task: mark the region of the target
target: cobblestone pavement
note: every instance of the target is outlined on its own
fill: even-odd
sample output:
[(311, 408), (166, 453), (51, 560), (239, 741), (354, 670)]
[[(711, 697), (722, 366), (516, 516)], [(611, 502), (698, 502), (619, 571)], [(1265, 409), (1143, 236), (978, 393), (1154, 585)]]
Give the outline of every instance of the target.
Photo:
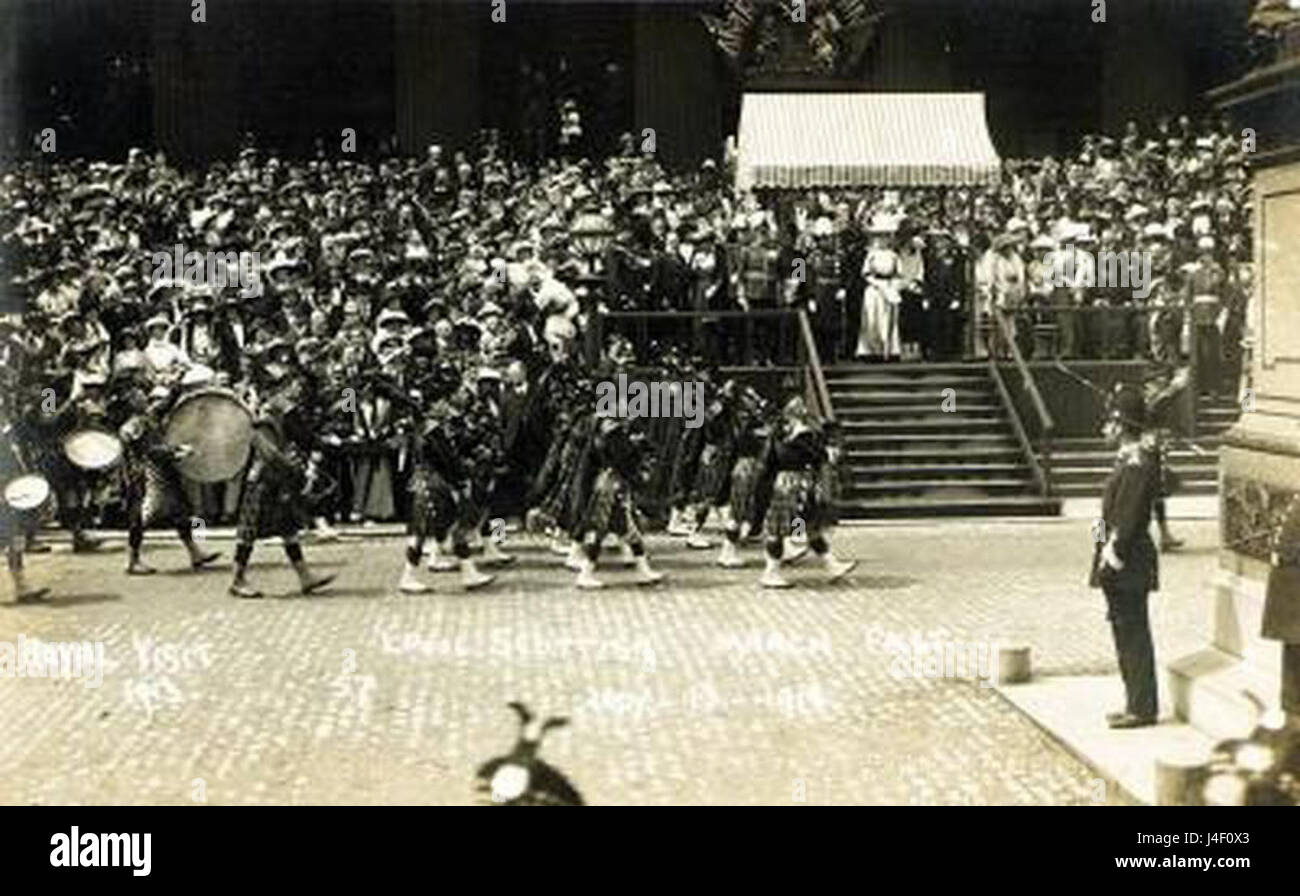
[[(1090, 804), (1090, 772), (990, 690), (971, 679), (906, 676), (900, 645), (914, 636), (957, 643), (991, 639), (1031, 645), (1039, 674), (1108, 673), (1115, 667), (1100, 595), (1083, 584), (1089, 550), (1087, 520), (964, 522), (847, 527), (837, 533), (838, 552), (863, 561), (847, 582), (821, 587), (815, 563), (799, 564), (796, 589), (765, 593), (753, 586), (757, 553), (740, 573), (714, 568), (712, 552), (693, 552), (662, 536), (650, 541), (656, 564), (672, 576), (668, 585), (578, 593), (539, 542), (517, 537), (509, 546), (521, 559), (490, 590), (464, 594), (452, 574), (426, 575), (438, 591), (418, 597), (394, 592), (401, 542), (390, 538), (308, 548), (308, 558), (340, 575), (335, 588), (321, 596), (242, 601), (225, 596), (228, 569), (189, 574), (180, 547), (151, 541), (148, 557), (163, 572), (150, 579), (126, 578), (120, 549), (90, 557), (57, 553), (28, 558), (32, 577), (57, 589), (57, 600), (46, 606), (0, 605), (0, 640), (96, 641), (104, 644), (105, 673), (99, 689), (74, 680), (0, 677), (0, 803), (467, 803), (476, 764), (510, 748), (516, 728), (507, 700), (522, 699), (540, 713), (568, 714), (573, 724), (552, 733), (542, 751), (596, 804), (735, 803)], [(1188, 551), (1166, 559), (1153, 617), (1161, 662), (1207, 637), (1209, 617), (1206, 582), (1214, 564), (1215, 523), (1182, 523)], [(269, 590), (289, 593), (294, 581), (278, 546), (265, 545), (254, 556), (254, 577)], [(610, 569), (608, 579), (627, 582), (628, 573)]]

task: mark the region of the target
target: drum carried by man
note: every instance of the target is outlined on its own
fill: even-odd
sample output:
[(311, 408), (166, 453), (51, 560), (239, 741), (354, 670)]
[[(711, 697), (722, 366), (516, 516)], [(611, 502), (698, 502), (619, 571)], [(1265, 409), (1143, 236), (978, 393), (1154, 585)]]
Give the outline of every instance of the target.
[(41, 474), (29, 472), (22, 459), (8, 419), (9, 409), (0, 396), (0, 481), (3, 485), (3, 500), (0, 504), (0, 543), (4, 543), (8, 569), (16, 603), (38, 602), (46, 597), (49, 589), (33, 587), (26, 580), (23, 562), (23, 545), (29, 516), (36, 513), (48, 501), (51, 491), (48, 481)]
[[(195, 539), (195, 532), (202, 524), (193, 518), (193, 508), (181, 482), (182, 466), (195, 457), (190, 469), (201, 469), (202, 461), (196, 454), (195, 442), (208, 451), (212, 430), (185, 429), (186, 417), (179, 415), (181, 426), (177, 426), (177, 411), (188, 396), (176, 399), (181, 386), (156, 386), (151, 389), (144, 367), (124, 367), (114, 373), (115, 397), (124, 420), (119, 429), (125, 462), (122, 471), (123, 492), (127, 510), (129, 557), (126, 572), (130, 575), (150, 575), (157, 571), (141, 560), (145, 528), (155, 521), (165, 520), (174, 527), (178, 537), (189, 553), (191, 568), (197, 571), (220, 557), (220, 552), (205, 552)], [(171, 412), (165, 431), (162, 419), (170, 408)]]

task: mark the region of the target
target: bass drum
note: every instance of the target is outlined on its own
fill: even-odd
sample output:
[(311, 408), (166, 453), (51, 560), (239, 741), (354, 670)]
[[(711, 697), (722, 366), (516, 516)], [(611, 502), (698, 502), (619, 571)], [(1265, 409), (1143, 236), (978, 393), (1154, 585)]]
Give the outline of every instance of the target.
[(188, 478), (201, 483), (225, 482), (240, 473), (248, 462), (253, 434), (253, 415), (235, 393), (227, 389), (212, 387), (197, 390), (182, 396), (167, 417), (164, 433), (164, 441), (171, 446), (189, 445), (193, 451), (178, 463), (179, 471)]
[(121, 441), (114, 435), (99, 429), (83, 429), (72, 432), (63, 438), (62, 445), (65, 456), (74, 466), (87, 471), (98, 471), (108, 469), (116, 465), (122, 459), (123, 449)]

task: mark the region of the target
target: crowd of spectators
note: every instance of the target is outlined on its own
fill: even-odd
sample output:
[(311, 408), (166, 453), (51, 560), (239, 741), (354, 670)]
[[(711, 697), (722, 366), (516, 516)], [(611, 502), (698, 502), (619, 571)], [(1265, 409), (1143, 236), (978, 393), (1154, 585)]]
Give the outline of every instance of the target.
[[(736, 196), (730, 158), (710, 159), (691, 172), (670, 173), (626, 139), (611, 157), (522, 164), (490, 131), (462, 150), (433, 146), (421, 157), (282, 159), (251, 144), (235, 158), (186, 169), (137, 149), (120, 163), (44, 156), (14, 164), (0, 176), (0, 298), (12, 315), (3, 321), (6, 354), (21, 351), (26, 386), (68, 396), (106, 377), (130, 353), (143, 353), (160, 376), (202, 363), (234, 390), (252, 388), (252, 373), (269, 347), (288, 346), (332, 388), (358, 382), (417, 337), (450, 351), (468, 328), (476, 352), (524, 388), (545, 361), (547, 337), (578, 338), (606, 311), (693, 311), (666, 332), (720, 364), (791, 363), (795, 333), (780, 316), (752, 313), (800, 307), (809, 313), (821, 361), (961, 358), (988, 352), (994, 310), (1003, 311), (1027, 357), (1150, 358), (1176, 365), (1196, 357), (1205, 392), (1232, 391), (1239, 364), (1251, 256), (1247, 155), (1226, 121), (1194, 125), (1186, 116), (1115, 136), (1088, 136), (1071, 156), (1006, 161), (998, 186), (906, 190), (866, 189)], [(1151, 251), (1154, 286), (1140, 298), (1132, 288), (1090, 285), (1082, 262), (1067, 283), (1051, 275), (1058, 255), (1080, 251)], [(400, 510), (391, 489), (347, 488), (339, 517), (387, 518)], [(337, 438), (384, 445), (383, 415), (363, 402)], [(207, 252), (201, 278), (159, 260)]]

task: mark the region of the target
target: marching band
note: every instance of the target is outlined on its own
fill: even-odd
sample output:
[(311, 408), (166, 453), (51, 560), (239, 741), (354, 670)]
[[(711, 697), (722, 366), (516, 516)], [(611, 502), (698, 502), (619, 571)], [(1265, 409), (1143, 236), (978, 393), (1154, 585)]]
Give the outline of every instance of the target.
[[(597, 409), (597, 383), (646, 374), (629, 339), (614, 335), (593, 369), (580, 363), (573, 327), (547, 327), (545, 348), (513, 358), (472, 319), (462, 318), (449, 339), (427, 328), (379, 334), (373, 346), (375, 365), (353, 367), (358, 388), (383, 402), (411, 506), (397, 591), (412, 595), (434, 590), (420, 578), (422, 560), (434, 571), (458, 570), (464, 591), (488, 587), (497, 576), (478, 567), (503, 568), (515, 559), (501, 550), (505, 514), (518, 514), (528, 531), (547, 533), (580, 590), (606, 587), (596, 570), (605, 544), (613, 538), (620, 564), (633, 568), (637, 586), (663, 582), (646, 550), (648, 496), (670, 485), (668, 532), (696, 550), (715, 546), (702, 530), (713, 513), (724, 533), (718, 567), (742, 568), (741, 546), (759, 539), (767, 559), (757, 584), (777, 589), (791, 586), (779, 568), (807, 553), (788, 543), (801, 534), (835, 581), (855, 566), (832, 556), (827, 538), (838, 487), (836, 432), (795, 397), (779, 402), (720, 374), (715, 367), (674, 347), (659, 353), (654, 377), (705, 382), (711, 393), (702, 426), (688, 429), (686, 420), (628, 416)], [(226, 378), (181, 352), (141, 351), (125, 353), (108, 378), (77, 375), (72, 394), (61, 403), (22, 363), (21, 323), (7, 318), (9, 365), (3, 395), (5, 505), (0, 521), (17, 599), (38, 601), (47, 593), (25, 581), (22, 559), (55, 498), (76, 552), (94, 551), (100, 543), (86, 534), (89, 499), (108, 475), (118, 476), (127, 529), (127, 575), (155, 574), (142, 557), (146, 528), (162, 524), (175, 531), (195, 572), (211, 567), (222, 554), (208, 549), (204, 522), (196, 513), (193, 488), (218, 486), (238, 490), (231, 596), (261, 598), (247, 573), (257, 540), (278, 538), (305, 595), (328, 587), (336, 576), (313, 573), (305, 558), (300, 535), (323, 517), (322, 499), (336, 487), (325, 460), (337, 445), (330, 418), (349, 413), (354, 390), (323, 381), (311, 363), (313, 347), (273, 337), (260, 345), (250, 381), (239, 391), (226, 387)], [(506, 401), (500, 367), (517, 381), (539, 370), (525, 396)]]

